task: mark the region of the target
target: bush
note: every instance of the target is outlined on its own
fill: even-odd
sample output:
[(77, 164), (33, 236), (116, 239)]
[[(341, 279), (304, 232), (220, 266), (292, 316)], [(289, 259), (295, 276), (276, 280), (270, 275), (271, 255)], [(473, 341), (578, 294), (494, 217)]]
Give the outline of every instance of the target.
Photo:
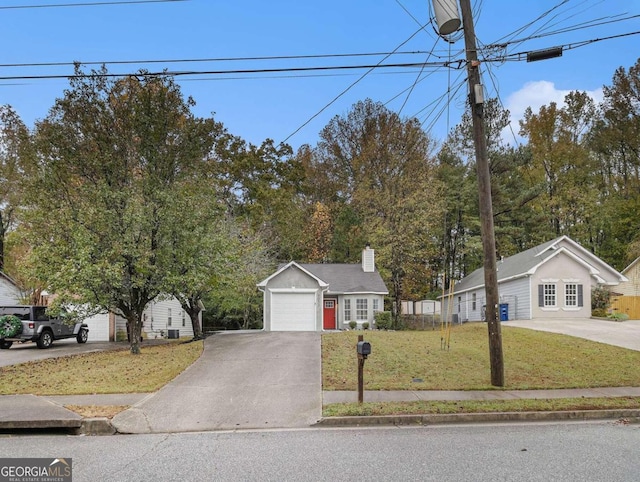
[(601, 308), (597, 308), (592, 310), (592, 316), (595, 317), (607, 318), (607, 313), (605, 309)]
[(370, 326), (368, 322), (364, 322), (362, 325), (362, 328), (365, 330), (369, 329), (369, 325)]
[(376, 312), (374, 315), (375, 326), (380, 330), (389, 330), (392, 326), (392, 321), (391, 312), (385, 311), (383, 312)]
[(609, 315), (608, 318), (613, 320), (616, 321), (625, 321), (629, 319), (629, 316), (625, 313), (613, 313)]
[(355, 321), (349, 321), (348, 324), (351, 330), (352, 328), (352, 330), (356, 329), (357, 325), (357, 322)]

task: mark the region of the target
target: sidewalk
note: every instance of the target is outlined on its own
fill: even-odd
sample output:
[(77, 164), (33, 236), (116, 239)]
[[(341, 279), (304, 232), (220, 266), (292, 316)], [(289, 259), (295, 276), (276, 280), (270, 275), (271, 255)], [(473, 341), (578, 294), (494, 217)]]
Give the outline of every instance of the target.
[[(117, 428), (108, 419), (86, 419), (63, 407), (69, 405), (89, 406), (125, 405), (134, 411), (137, 406), (154, 397), (155, 393), (147, 394), (127, 394), (55, 396), (16, 395), (0, 396), (0, 433), (22, 432), (31, 430), (62, 431), (92, 435), (117, 434)], [(640, 387), (612, 387), (606, 388), (542, 390), (436, 391), (364, 391), (364, 402), (420, 401), (509, 400), (522, 399), (587, 398), (640, 396)], [(402, 425), (407, 424), (450, 423), (536, 420), (601, 419), (640, 418), (640, 410), (599, 410), (574, 412), (537, 412), (533, 414), (470, 414), (367, 417), (341, 417), (321, 420), (318, 424), (325, 426), (353, 426), (391, 424)], [(323, 404), (357, 402), (357, 391), (323, 391)], [(179, 417), (168, 431), (173, 432), (191, 431), (191, 427), (182, 427)]]

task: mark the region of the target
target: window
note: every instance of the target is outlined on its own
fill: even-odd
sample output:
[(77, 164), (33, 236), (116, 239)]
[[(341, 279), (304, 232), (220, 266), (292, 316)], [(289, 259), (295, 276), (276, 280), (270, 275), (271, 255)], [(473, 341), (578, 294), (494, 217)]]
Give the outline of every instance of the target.
[(578, 307), (577, 298), (577, 285), (572, 283), (565, 285), (565, 306), (570, 307)]
[(185, 327), (186, 325), (186, 313), (183, 309), (182, 311), (182, 326)]
[(570, 282), (565, 284), (565, 307), (572, 308), (576, 308), (583, 307), (583, 285), (576, 283)]
[(356, 302), (356, 320), (364, 320), (364, 321), (368, 320), (368, 300), (366, 299), (357, 299)]
[(460, 295), (458, 298), (458, 305), (457, 310), (459, 314), (461, 311), (462, 299)]
[(171, 308), (168, 308), (167, 321), (167, 326), (172, 326), (172, 312)]
[(554, 307), (557, 305), (556, 300), (556, 284), (547, 283), (543, 285), (543, 307)]
[(376, 298), (372, 300), (372, 310), (375, 314), (375, 312), (380, 311), (379, 308), (379, 299)]
[(344, 302), (344, 319), (346, 322), (351, 321), (351, 306), (350, 299), (345, 299)]
[(473, 293), (472, 296), (472, 311), (476, 311), (476, 293)]

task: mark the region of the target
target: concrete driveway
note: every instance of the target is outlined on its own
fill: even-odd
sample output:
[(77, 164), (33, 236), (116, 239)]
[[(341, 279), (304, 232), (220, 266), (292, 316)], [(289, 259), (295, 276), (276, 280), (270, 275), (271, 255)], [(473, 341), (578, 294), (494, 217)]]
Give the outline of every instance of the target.
[(230, 429), (309, 427), (321, 418), (322, 405), (320, 333), (261, 332), (225, 332), (208, 337), (205, 341), (205, 350), (200, 359), (157, 393), (150, 395), (129, 409), (117, 415), (111, 422), (120, 433), (153, 433), (199, 431)]
[(640, 351), (640, 321), (634, 320), (619, 322), (588, 318), (586, 319), (529, 320), (517, 320), (505, 322), (501, 325), (505, 329), (512, 327), (519, 327), (574, 336), (594, 341)]

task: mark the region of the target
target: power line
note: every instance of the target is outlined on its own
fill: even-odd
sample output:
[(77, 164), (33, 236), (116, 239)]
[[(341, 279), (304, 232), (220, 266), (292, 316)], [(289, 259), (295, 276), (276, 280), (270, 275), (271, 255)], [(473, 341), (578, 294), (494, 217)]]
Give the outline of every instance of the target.
[[(176, 63), (228, 62), (245, 61), (284, 60), (316, 59), (323, 58), (339, 58), (358, 57), (390, 55), (392, 53), (387, 52), (372, 52), (368, 53), (345, 53), (323, 54), (293, 55), (264, 56), (250, 57), (221, 57), (213, 58), (169, 59), (124, 60), (106, 61), (93, 61), (85, 62), (81, 61), (71, 62), (48, 62), (0, 64), (0, 68), (5, 67), (28, 67), (73, 66), (77, 64), (86, 65), (116, 65), (139, 64)], [(428, 53), (425, 51), (402, 51), (393, 53), (395, 55), (408, 55), (423, 54)], [(439, 55), (433, 55), (436, 57), (441, 58)]]
[(424, 27), (422, 26), (394, 49), (392, 53), (384, 57), (377, 65), (372, 67), (340, 93), (313, 115), (293, 132), (281, 142), (285, 143), (293, 136), (302, 129), (334, 103), (356, 85), (376, 68), (380, 66), (386, 59), (416, 36)]
[[(238, 74), (273, 73), (292, 72), (322, 71), (335, 70), (370, 69), (366, 72), (368, 73), (377, 68), (402, 68), (435, 67), (439, 68), (448, 65), (452, 64), (448, 62), (414, 62), (410, 63), (405, 63), (362, 65), (326, 66), (304, 67), (273, 68), (253, 69), (239, 69), (221, 70), (199, 71), (195, 70), (189, 71), (172, 71), (150, 72), (140, 71), (136, 73), (106, 73), (94, 72), (87, 74), (75, 74), (71, 75), (55, 74), (33, 75), (0, 76), (0, 80), (31, 80), (54, 79), (79, 78), (118, 78), (130, 76), (151, 77), (155, 77), (166, 76), (171, 77), (193, 75), (215, 75)], [(465, 63), (461, 61), (457, 62), (461, 68)]]
[(53, 4), (25, 5), (4, 6), (0, 6), (0, 10), (21, 9), (44, 8), (78, 7), (95, 6), (120, 5), (142, 4), (153, 3), (187, 2), (191, 0), (125, 0), (121, 1), (112, 1), (90, 2), (75, 3)]

